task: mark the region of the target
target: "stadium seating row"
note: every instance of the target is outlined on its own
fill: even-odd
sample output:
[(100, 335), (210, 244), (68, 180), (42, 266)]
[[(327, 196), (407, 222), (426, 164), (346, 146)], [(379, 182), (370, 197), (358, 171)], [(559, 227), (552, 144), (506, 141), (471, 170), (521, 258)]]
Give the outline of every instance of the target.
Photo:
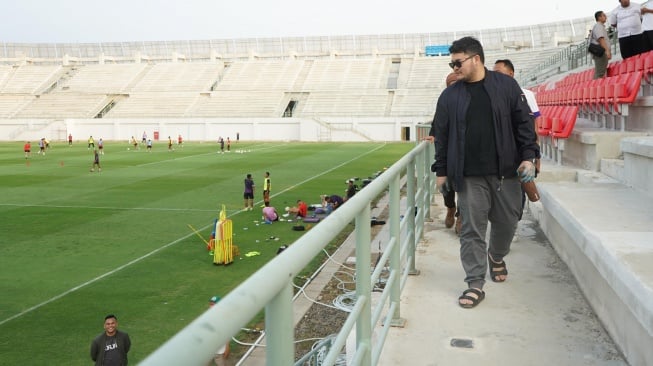
[(579, 106), (575, 105), (559, 105), (555, 106), (544, 106), (540, 108), (541, 117), (538, 120), (537, 131), (543, 156), (555, 159), (560, 165), (562, 161), (562, 153), (564, 150), (564, 140), (568, 138), (573, 130), (578, 116)]
[(578, 81), (574, 84), (565, 84), (552, 90), (538, 91), (536, 98), (539, 106), (580, 106), (582, 113), (589, 115), (606, 115), (622, 117), (621, 130), (625, 130), (625, 119), (628, 114), (628, 105), (632, 104), (639, 94), (644, 72), (640, 70), (617, 74), (613, 76), (585, 81)]
[[(653, 51), (649, 51), (623, 60), (618, 60), (608, 63), (607, 76), (611, 77), (634, 72), (642, 71), (643, 75), (648, 83), (650, 80), (650, 76), (653, 75)], [(594, 68), (590, 68), (583, 71), (570, 74), (555, 83), (555, 89), (566, 87), (572, 87), (584, 82), (588, 82), (593, 80), (594, 72)], [(544, 85), (541, 85), (535, 90), (539, 92), (546, 89)]]
[(613, 122), (613, 128), (616, 128), (618, 117), (620, 120), (621, 130), (624, 131), (629, 107), (641, 93), (642, 85), (648, 84), (649, 75), (653, 75), (653, 51), (623, 60), (611, 62), (608, 67), (608, 74), (605, 78), (593, 79), (594, 72), (592, 68), (579, 72), (570, 74), (555, 83), (554, 89), (547, 89), (547, 85), (540, 85), (533, 88), (542, 117), (538, 121), (537, 131), (541, 144), (544, 156), (553, 157), (560, 163), (565, 140), (571, 135), (577, 118), (583, 115), (595, 120), (599, 115), (602, 122), (602, 127), (606, 127), (610, 118)]

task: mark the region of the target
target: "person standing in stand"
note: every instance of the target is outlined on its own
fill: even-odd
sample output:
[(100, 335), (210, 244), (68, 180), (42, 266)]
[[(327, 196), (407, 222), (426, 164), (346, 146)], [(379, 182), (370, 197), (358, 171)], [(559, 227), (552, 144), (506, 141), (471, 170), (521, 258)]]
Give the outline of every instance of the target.
[(644, 45), (642, 33), (642, 27), (641, 16), (642, 12), (639, 4), (630, 2), (630, 0), (619, 0), (620, 6), (616, 7), (610, 14), (608, 21), (612, 26), (617, 28), (618, 37), (621, 55), (623, 59), (639, 54), (644, 50)]
[(590, 43), (599, 45), (604, 48), (605, 52), (601, 57), (594, 55), (592, 55), (595, 67), (594, 79), (602, 78), (606, 76), (607, 72), (607, 67), (610, 59), (612, 58), (607, 31), (605, 27), (605, 23), (607, 20), (606, 14), (602, 11), (597, 11), (594, 15), (596, 22), (590, 33)]
[(642, 35), (644, 44), (642, 52), (645, 52), (653, 50), (653, 1), (647, 1), (641, 4), (642, 22)]

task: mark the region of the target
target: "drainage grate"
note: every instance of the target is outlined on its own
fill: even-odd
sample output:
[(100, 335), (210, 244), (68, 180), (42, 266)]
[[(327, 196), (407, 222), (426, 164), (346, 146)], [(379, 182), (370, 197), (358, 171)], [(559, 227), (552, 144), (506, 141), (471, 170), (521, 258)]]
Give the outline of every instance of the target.
[(450, 344), (452, 347), (463, 348), (474, 348), (473, 340), (470, 339), (466, 339), (452, 338)]

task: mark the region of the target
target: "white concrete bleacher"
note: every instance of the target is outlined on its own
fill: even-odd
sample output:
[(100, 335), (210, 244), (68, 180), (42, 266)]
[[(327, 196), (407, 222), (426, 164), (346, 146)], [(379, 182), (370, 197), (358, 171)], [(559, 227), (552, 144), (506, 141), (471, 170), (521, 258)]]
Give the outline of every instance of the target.
[(492, 70), (495, 62), (499, 59), (507, 59), (511, 60), (515, 68), (515, 78), (519, 79), (520, 74), (529, 70), (540, 64), (545, 60), (554, 55), (560, 52), (563, 47), (544, 47), (544, 48), (524, 50), (516, 51), (512, 50), (508, 51), (491, 51), (485, 53), (485, 64), (488, 69)]
[(304, 103), (298, 105), (294, 115), (299, 117), (320, 116), (336, 116), (359, 117), (377, 117), (385, 114), (389, 100), (388, 92), (381, 90), (349, 90), (337, 92), (339, 93), (317, 91), (311, 92)]
[(444, 89), (446, 76), (452, 71), (448, 65), (450, 58), (449, 56), (435, 56), (431, 57), (421, 57), (410, 59), (406, 58), (401, 60), (399, 76), (397, 83), (397, 89)]
[(212, 86), (219, 79), (224, 67), (224, 62), (191, 62), (183, 63), (174, 62), (170, 63), (159, 63), (152, 65), (145, 75), (136, 83), (130, 91), (135, 93), (158, 92), (204, 92), (209, 91)]
[(27, 64), (14, 67), (5, 77), (0, 86), (0, 93), (5, 94), (38, 94), (56, 82), (60, 76), (64, 71), (61, 65), (31, 65)]
[(448, 65), (450, 58), (447, 56), (435, 56), (431, 57), (402, 58), (400, 63), (396, 89), (394, 95), (390, 112), (390, 116), (413, 116), (418, 115), (429, 116), (433, 116), (437, 99), (444, 88), (446, 75), (451, 71)]
[(243, 91), (229, 90), (218, 90), (211, 92), (209, 97), (203, 96), (199, 98), (194, 108), (188, 112), (188, 116), (197, 117), (240, 117), (244, 118), (251, 117), (282, 117), (285, 106), (283, 103), (285, 96), (283, 91), (277, 90), (254, 91), (248, 90)]
[(93, 118), (110, 102), (111, 98), (103, 94), (88, 94), (65, 93), (61, 94), (43, 94), (34, 98), (22, 108), (14, 114), (12, 118), (27, 119), (50, 119), (54, 118), (58, 119), (75, 118)]
[(403, 117), (401, 116), (428, 115), (433, 116), (435, 112), (436, 102), (441, 92), (441, 89), (433, 88), (429, 89), (413, 90), (407, 89), (395, 90), (390, 116)]
[(266, 60), (262, 61), (255, 61), (235, 62), (226, 67), (224, 73), (222, 80), (217, 84), (215, 90), (219, 91), (232, 90), (283, 90), (288, 91), (292, 90), (294, 84), (305, 65), (304, 60)]
[(386, 58), (371, 58), (367, 59), (344, 59), (322, 60), (315, 60), (306, 78), (302, 88), (303, 91), (319, 91), (356, 89), (383, 90), (386, 88), (390, 66), (390, 59)]
[(11, 74), (13, 70), (13, 67), (9, 65), (0, 65), (0, 92), (1, 94), (1, 89), (4, 85)]
[(92, 93), (117, 94), (127, 92), (127, 88), (133, 80), (139, 76), (145, 69), (147, 64), (99, 64), (77, 65), (75, 73), (67, 81), (63, 82), (59, 91), (81, 93)]
[(200, 97), (200, 94), (195, 92), (151, 92), (147, 93), (130, 93), (128, 97), (122, 98), (105, 114), (104, 118), (138, 118), (161, 117), (185, 117)]
[(24, 95), (0, 95), (0, 118), (10, 118), (14, 117), (17, 112), (23, 108), (33, 100), (36, 96)]

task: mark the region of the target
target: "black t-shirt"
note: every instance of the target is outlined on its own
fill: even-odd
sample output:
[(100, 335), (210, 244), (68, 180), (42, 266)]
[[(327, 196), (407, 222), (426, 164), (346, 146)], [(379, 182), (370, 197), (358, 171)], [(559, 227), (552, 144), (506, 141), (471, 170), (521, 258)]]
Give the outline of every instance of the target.
[(104, 360), (103, 365), (108, 366), (123, 366), (121, 354), (122, 350), (119, 351), (115, 336), (107, 336), (105, 343), (105, 349)]
[(465, 157), (463, 173), (464, 176), (473, 176), (498, 175), (498, 162), (494, 131), (493, 116), (490, 98), (483, 86), (484, 79), (477, 82), (464, 84), (471, 96), (470, 104), (466, 114), (465, 151)]

